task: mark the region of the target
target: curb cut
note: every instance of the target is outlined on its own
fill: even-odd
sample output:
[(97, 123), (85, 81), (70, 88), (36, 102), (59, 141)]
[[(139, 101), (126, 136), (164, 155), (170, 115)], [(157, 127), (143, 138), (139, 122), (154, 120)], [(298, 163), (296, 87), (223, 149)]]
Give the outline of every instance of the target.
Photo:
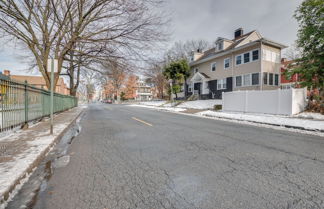
[(51, 150), (64, 135), (76, 122), (79, 117), (83, 114), (84, 110), (83, 108), (75, 117), (65, 129), (45, 148), (29, 166), (23, 173), (20, 177), (16, 179), (6, 191), (0, 197), (0, 206), (6, 202), (11, 197), (12, 193), (16, 188), (19, 184), (23, 183), (26, 179), (42, 161)]

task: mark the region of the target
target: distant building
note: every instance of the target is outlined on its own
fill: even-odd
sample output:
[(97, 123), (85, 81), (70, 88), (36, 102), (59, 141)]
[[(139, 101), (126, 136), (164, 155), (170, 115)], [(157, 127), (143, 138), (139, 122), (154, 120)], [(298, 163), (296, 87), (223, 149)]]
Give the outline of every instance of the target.
[(147, 100), (152, 100), (153, 96), (153, 94), (152, 87), (145, 82), (141, 80), (138, 80), (137, 84), (136, 95), (135, 99), (140, 101)]
[[(11, 75), (11, 74), (9, 70), (4, 70), (3, 73), (3, 75), (10, 77), (10, 79), (15, 80), (21, 82), (25, 82), (26, 80), (28, 84), (36, 87), (39, 88), (47, 89), (46, 83), (44, 78), (41, 76), (35, 76), (17, 75)], [(69, 89), (65, 83), (63, 78), (59, 78), (55, 90), (56, 93), (64, 94), (65, 95), (69, 95)]]

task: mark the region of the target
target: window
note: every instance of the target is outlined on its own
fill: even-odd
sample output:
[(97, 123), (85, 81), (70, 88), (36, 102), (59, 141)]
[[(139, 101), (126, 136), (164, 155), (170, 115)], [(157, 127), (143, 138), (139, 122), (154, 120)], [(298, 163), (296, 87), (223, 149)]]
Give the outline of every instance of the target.
[(219, 41), (221, 42), (218, 42), (218, 50), (223, 50), (223, 41)]
[(216, 71), (216, 62), (215, 62), (211, 64), (211, 71)]
[(249, 53), (245, 53), (244, 56), (244, 63), (246, 63), (250, 62), (250, 53), (248, 52)]
[(217, 90), (226, 89), (226, 78), (218, 80), (217, 81)]
[(194, 71), (194, 73), (197, 73), (198, 72), (198, 68), (195, 68)]
[(259, 59), (259, 50), (256, 50), (252, 51), (252, 61), (255, 61)]
[(235, 83), (236, 87), (241, 87), (242, 85), (242, 76), (236, 76), (236, 78)]
[(259, 73), (253, 73), (252, 76), (252, 85), (259, 85)]
[(273, 85), (273, 73), (269, 73), (269, 85)]
[(226, 58), (225, 60), (224, 58), (224, 69), (231, 67), (230, 66), (230, 58)]
[(277, 74), (275, 74), (275, 85), (278, 86), (279, 86), (279, 75)]
[(236, 55), (236, 65), (238, 65), (242, 64), (242, 55), (238, 55), (237, 57)]
[(267, 85), (268, 83), (268, 73), (264, 72), (266, 73), (263, 73), (263, 84)]
[(247, 75), (243, 75), (243, 85), (246, 86), (250, 86), (251, 84), (250, 74), (245, 74)]

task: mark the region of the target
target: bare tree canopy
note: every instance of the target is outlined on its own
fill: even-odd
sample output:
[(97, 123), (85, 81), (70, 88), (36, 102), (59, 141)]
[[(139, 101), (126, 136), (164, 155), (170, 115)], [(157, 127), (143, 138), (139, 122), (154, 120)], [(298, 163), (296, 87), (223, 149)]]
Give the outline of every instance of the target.
[[(151, 9), (162, 1), (157, 0), (134, 0), (130, 1), (126, 0), (26, 0), (22, 1), (8, 0), (0, 0), (0, 28), (8, 38), (17, 39), (25, 46), (34, 57), (37, 67), (45, 79), (47, 87), (50, 87), (49, 76), (47, 70), (47, 59), (51, 57), (58, 59), (59, 66), (58, 70), (60, 74), (65, 60), (76, 60), (74, 57), (86, 56), (95, 60), (103, 60), (109, 57), (123, 57), (127, 56), (127, 52), (144, 49), (154, 42), (163, 39), (162, 28), (165, 22), (158, 13)], [(55, 83), (57, 82), (59, 76), (56, 76)], [(84, 61), (82, 65), (86, 62), (85, 66), (90, 63)]]
[(175, 42), (173, 46), (166, 52), (167, 59), (170, 61), (178, 60), (183, 59), (188, 59), (193, 51), (198, 51), (196, 50), (203, 51), (209, 48), (210, 48), (210, 43), (206, 41), (201, 39), (202, 40), (191, 40), (184, 42), (178, 41), (180, 42)]

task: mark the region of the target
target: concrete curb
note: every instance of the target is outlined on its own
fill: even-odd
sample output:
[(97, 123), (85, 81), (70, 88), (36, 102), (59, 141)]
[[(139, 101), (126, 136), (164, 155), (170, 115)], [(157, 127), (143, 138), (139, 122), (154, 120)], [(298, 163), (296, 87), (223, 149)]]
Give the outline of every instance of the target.
[(17, 187), (17, 185), (19, 185), (25, 181), (26, 179), (42, 161), (51, 150), (64, 135), (76, 122), (79, 117), (83, 114), (84, 110), (83, 108), (75, 117), (65, 129), (54, 139), (52, 143), (47, 146), (29, 166), (23, 173), (20, 177), (16, 179), (6, 191), (0, 197), (0, 206), (6, 202), (10, 197), (14, 191)]
[[(286, 128), (287, 131), (294, 129), (293, 130), (307, 131), (309, 133), (314, 133), (316, 136), (316, 133), (324, 133), (324, 129), (318, 130), (320, 129), (311, 129), (303, 127), (289, 125), (279, 124), (270, 123), (260, 122), (248, 120), (235, 119), (231, 118), (224, 117), (220, 117), (205, 115), (198, 115), (189, 113), (179, 112), (174, 111), (170, 110), (156, 109), (157, 111), (168, 112), (178, 114), (186, 115), (196, 117), (218, 120), (221, 120), (231, 122), (244, 122), (247, 124), (257, 124), (264, 125), (270, 127), (279, 127)], [(152, 109), (154, 108), (149, 108)]]

